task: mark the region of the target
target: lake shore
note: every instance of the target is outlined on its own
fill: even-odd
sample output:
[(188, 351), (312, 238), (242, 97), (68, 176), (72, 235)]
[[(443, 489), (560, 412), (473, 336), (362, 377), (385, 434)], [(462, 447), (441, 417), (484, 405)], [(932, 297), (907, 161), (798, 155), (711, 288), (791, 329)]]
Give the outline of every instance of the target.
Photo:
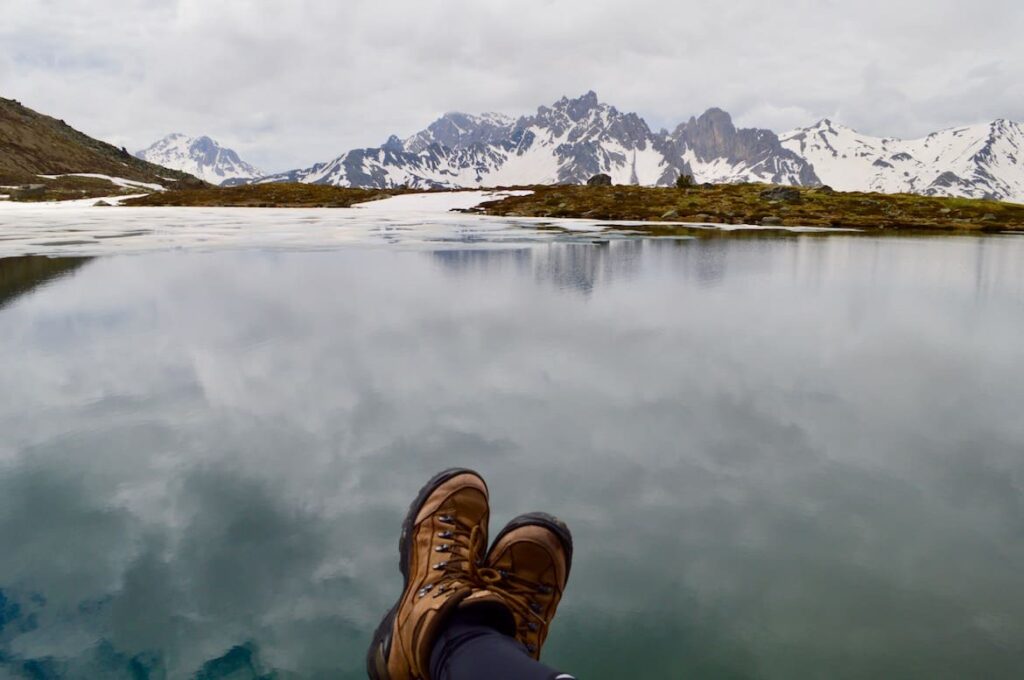
[[(718, 227), (739, 226), (769, 228), (813, 227), (826, 234), (829, 229), (854, 229), (865, 232), (996, 233), (1024, 229), (1024, 205), (977, 199), (930, 197), (907, 194), (889, 194), (833, 191), (827, 187), (787, 187), (756, 184), (698, 185), (690, 188), (625, 186), (544, 185), (493, 189), (509, 194), (474, 206), (455, 205), (455, 209), (490, 216), (628, 221), (645, 223), (637, 230), (652, 235), (676, 235), (693, 231), (693, 226)], [(125, 201), (125, 205), (142, 206), (261, 207), (346, 207), (406, 194), (465, 194), (455, 190), (361, 189), (298, 184), (263, 184), (224, 188), (190, 189), (157, 193)]]
[(756, 184), (707, 185), (684, 188), (625, 186), (535, 186), (532, 193), (481, 204), (474, 210), (485, 215), (512, 217), (580, 218), (594, 220), (635, 221), (649, 223), (638, 230), (653, 235), (672, 235), (688, 231), (687, 224), (726, 228), (745, 225), (766, 228), (789, 227), (819, 227), (826, 233), (830, 228), (866, 232), (993, 233), (1017, 229), (1024, 225), (1024, 205), (985, 200), (911, 195), (832, 191), (827, 187), (785, 187)]

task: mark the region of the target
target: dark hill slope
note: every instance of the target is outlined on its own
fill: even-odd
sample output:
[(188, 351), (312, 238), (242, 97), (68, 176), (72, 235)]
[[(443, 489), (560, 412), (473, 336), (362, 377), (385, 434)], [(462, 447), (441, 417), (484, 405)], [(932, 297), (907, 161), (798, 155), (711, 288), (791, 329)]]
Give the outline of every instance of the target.
[(22, 105), (17, 101), (0, 98), (0, 185), (41, 181), (36, 176), (72, 173), (94, 173), (171, 186), (203, 184), (189, 175), (141, 160), (114, 146), (92, 138), (72, 128), (62, 121), (39, 113)]

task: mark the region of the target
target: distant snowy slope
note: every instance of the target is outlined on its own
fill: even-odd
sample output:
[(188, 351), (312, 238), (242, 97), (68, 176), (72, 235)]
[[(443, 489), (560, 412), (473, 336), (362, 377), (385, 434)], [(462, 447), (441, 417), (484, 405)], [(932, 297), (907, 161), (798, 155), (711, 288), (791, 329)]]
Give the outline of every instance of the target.
[(218, 143), (206, 136), (195, 138), (176, 133), (167, 136), (144, 150), (136, 152), (137, 157), (165, 167), (186, 172), (215, 185), (231, 182), (246, 181), (262, 176), (263, 172), (241, 160), (235, 151), (222, 147)]
[(514, 119), (500, 114), (447, 113), (422, 131), (403, 140), (394, 135), (381, 147), (352, 150), (326, 163), (265, 178), (259, 181), (289, 181), (380, 188), (400, 186), (454, 188), (562, 183), (582, 183), (597, 173), (607, 173), (617, 184), (669, 185), (682, 174), (692, 174), (700, 182), (766, 181), (793, 184), (812, 184), (818, 181), (806, 162), (781, 146), (775, 134), (767, 130), (737, 130), (726, 113), (714, 110), (682, 126), (674, 133), (653, 132), (638, 114), (623, 112), (599, 100), (593, 91), (574, 99), (564, 97), (550, 106), (541, 106), (535, 114)]
[(947, 129), (916, 140), (874, 137), (862, 134), (826, 119), (811, 127), (795, 130), (781, 136), (782, 145), (807, 160), (823, 182), (839, 190), (866, 190), (890, 193), (900, 192), (945, 196), (959, 196), (1024, 202), (1024, 125), (1006, 120), (997, 120), (991, 123)]

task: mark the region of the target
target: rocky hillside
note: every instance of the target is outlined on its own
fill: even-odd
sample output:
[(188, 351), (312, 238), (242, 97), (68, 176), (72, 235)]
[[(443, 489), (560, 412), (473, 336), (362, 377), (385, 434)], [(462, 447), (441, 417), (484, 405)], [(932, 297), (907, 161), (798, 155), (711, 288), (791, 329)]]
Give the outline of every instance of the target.
[(769, 130), (737, 130), (726, 112), (714, 109), (672, 131), (653, 132), (636, 113), (626, 113), (600, 101), (593, 91), (573, 99), (563, 98), (549, 106), (541, 106), (535, 114), (514, 119), (500, 114), (471, 115), (451, 112), (405, 140), (393, 136), (381, 147), (352, 150), (328, 162), (259, 180), (265, 182), (293, 181), (340, 186), (384, 188), (406, 186), (421, 188), (456, 188), (537, 184), (580, 184), (598, 172), (609, 174), (617, 184), (670, 185), (682, 174), (692, 174), (698, 182), (771, 182), (791, 184), (817, 184), (815, 173), (803, 159), (780, 145), (777, 137)]
[(17, 101), (0, 98), (0, 184), (15, 184), (41, 182), (40, 175), (88, 174), (109, 176), (137, 182), (167, 186), (195, 184), (195, 179), (184, 173), (159, 166), (134, 157), (125, 150), (92, 138), (72, 128), (64, 122), (39, 113), (22, 105)]
[(263, 172), (242, 160), (234, 150), (222, 146), (207, 136), (195, 138), (173, 132), (149, 147), (135, 153), (136, 157), (164, 167), (171, 168), (187, 173), (214, 185), (227, 185), (241, 183), (263, 176)]

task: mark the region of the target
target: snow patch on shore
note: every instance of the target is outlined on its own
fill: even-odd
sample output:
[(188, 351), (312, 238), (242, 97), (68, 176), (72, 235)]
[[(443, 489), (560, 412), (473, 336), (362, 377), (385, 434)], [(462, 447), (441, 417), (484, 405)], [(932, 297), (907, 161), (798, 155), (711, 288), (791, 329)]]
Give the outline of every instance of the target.
[(474, 208), (485, 202), (499, 200), (507, 197), (529, 195), (534, 192), (527, 190), (519, 191), (475, 191), (405, 194), (353, 205), (355, 209), (377, 212), (402, 213), (446, 213), (456, 210), (465, 210)]
[(66, 173), (68, 174), (48, 175), (38, 175), (39, 177), (52, 180), (58, 179), (64, 177), (80, 177), (100, 179), (106, 180), (114, 184), (123, 188), (136, 189), (146, 189), (152, 191), (165, 191), (165, 187), (159, 184), (141, 182), (124, 178), (94, 173)]

